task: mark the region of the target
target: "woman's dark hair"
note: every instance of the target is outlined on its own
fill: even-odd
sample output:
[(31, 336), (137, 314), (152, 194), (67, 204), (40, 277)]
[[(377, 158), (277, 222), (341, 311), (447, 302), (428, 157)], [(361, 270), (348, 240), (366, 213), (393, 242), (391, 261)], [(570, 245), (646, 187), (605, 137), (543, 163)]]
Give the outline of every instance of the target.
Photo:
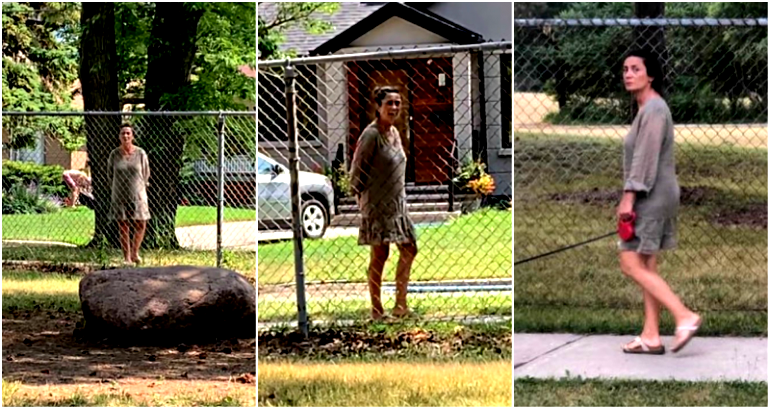
[(133, 134), (135, 134), (135, 130), (133, 126), (131, 124), (125, 123), (120, 126), (120, 130), (122, 130), (124, 128), (129, 128), (131, 129)]
[(624, 60), (630, 57), (637, 57), (642, 59), (647, 71), (647, 75), (653, 79), (651, 86), (657, 93), (664, 97), (664, 88), (665, 90), (664, 82), (665, 80), (662, 68), (658, 60), (653, 53), (645, 49), (633, 49), (625, 56)]
[[(383, 102), (389, 93), (395, 93), (399, 95), (401, 94), (398, 88), (394, 86), (387, 85), (385, 86), (378, 87), (374, 89), (375, 100), (377, 103), (378, 107), (381, 107)], [(375, 111), (375, 115), (379, 118), (379, 111)]]

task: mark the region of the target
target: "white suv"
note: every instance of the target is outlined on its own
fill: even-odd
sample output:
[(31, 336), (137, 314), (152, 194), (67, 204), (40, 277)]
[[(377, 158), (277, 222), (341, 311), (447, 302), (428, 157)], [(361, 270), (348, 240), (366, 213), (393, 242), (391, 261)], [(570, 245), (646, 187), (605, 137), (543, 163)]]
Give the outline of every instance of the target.
[[(291, 212), (290, 177), (288, 168), (258, 152), (257, 157), (257, 169), (258, 223), (259, 229), (291, 229)], [(301, 212), (301, 221), (304, 237), (312, 239), (322, 238), (334, 215), (334, 191), (330, 179), (323, 175), (309, 172), (299, 171), (299, 185)]]

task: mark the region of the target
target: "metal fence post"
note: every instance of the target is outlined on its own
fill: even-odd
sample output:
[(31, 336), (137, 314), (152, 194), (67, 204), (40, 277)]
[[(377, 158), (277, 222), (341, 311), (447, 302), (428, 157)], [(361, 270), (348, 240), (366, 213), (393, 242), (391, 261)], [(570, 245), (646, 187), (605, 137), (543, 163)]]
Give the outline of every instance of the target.
[(296, 74), (291, 62), (287, 59), (285, 71), (285, 81), (287, 116), (287, 133), (289, 144), (290, 191), (291, 195), (293, 235), (294, 246), (296, 293), (297, 297), (298, 325), (306, 338), (309, 333), (306, 307), (305, 292), (304, 259), (303, 254), (302, 231), (300, 213), (299, 178), (298, 136), (296, 126), (295, 84)]
[(224, 115), (221, 112), (218, 117), (218, 155), (217, 178), (217, 219), (216, 264), (218, 268), (221, 267), (222, 259), (222, 235), (224, 215), (224, 176), (225, 122), (226, 120)]

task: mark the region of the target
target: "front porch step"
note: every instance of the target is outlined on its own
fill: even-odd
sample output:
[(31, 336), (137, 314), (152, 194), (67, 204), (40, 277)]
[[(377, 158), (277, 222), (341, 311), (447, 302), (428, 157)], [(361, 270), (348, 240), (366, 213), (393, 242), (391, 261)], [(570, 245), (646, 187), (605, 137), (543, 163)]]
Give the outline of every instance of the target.
[[(432, 203), (447, 202), (448, 204), (449, 198), (448, 193), (441, 194), (429, 193), (423, 194), (407, 194), (407, 203)], [(355, 199), (352, 197), (344, 197), (339, 199), (339, 205), (355, 205)], [(468, 199), (469, 200), (473, 198), (473, 195), (460, 195), (456, 194), (454, 198), (455, 203)]]
[[(448, 202), (435, 202), (433, 203), (408, 203), (407, 205), (409, 213), (420, 212), (444, 212), (449, 211), (449, 206)], [(353, 204), (346, 205), (342, 205), (338, 206), (337, 211), (338, 214), (348, 214), (359, 213), (359, 209), (357, 205)], [(459, 210), (460, 206), (460, 202), (455, 202), (455, 210)]]
[[(458, 208), (455, 212), (441, 211), (410, 212), (410, 217), (415, 224), (425, 224), (442, 223), (448, 221), (449, 219), (459, 217), (461, 213)], [(335, 216), (331, 223), (330, 227), (359, 227), (361, 216), (357, 213), (343, 213)]]
[(407, 183), (405, 187), (407, 194), (429, 194), (433, 193), (444, 194), (448, 194), (449, 190), (449, 185), (418, 185)]

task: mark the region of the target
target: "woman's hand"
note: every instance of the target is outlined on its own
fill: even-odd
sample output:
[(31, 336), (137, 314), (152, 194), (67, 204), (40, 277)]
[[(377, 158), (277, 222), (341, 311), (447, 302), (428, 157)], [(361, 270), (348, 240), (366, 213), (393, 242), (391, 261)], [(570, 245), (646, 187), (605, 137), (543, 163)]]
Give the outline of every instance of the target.
[(635, 200), (635, 192), (631, 191), (625, 191), (621, 199), (620, 203), (617, 208), (617, 218), (622, 219), (629, 217), (633, 213), (633, 209)]

